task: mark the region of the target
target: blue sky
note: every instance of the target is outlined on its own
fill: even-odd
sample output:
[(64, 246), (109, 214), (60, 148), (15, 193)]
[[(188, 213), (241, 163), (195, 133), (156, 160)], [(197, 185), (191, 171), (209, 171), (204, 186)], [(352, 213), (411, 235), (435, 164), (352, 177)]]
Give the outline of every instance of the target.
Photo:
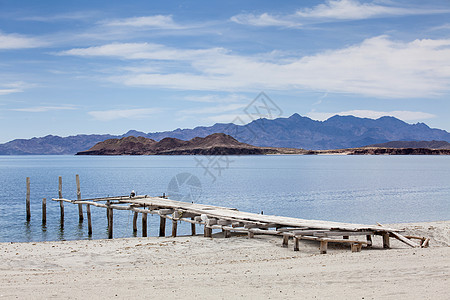
[(295, 112), (321, 121), (336, 114), (375, 118), (390, 114), (409, 123), (423, 122), (432, 127), (450, 130), (450, 1), (368, 1), (346, 0), (314, 1), (169, 1), (12, 1), (0, 0), (0, 142), (49, 134), (64, 135), (99, 133), (121, 134), (131, 129), (149, 132), (187, 128), (219, 122), (231, 122), (238, 117), (246, 121), (245, 107), (263, 90), (287, 117)]

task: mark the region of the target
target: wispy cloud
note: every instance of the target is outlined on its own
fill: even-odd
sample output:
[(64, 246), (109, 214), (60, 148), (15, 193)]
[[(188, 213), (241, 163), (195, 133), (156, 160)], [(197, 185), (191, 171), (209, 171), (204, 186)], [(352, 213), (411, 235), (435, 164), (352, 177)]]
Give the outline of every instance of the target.
[(450, 13), (449, 9), (440, 9), (424, 7), (403, 7), (391, 5), (385, 5), (373, 3), (362, 2), (355, 0), (330, 0), (322, 4), (319, 4), (311, 8), (306, 8), (298, 10), (294, 14), (278, 15), (272, 15), (268, 13), (264, 13), (259, 15), (249, 14), (242, 14), (231, 17), (231, 21), (241, 24), (256, 26), (300, 27), (305, 24), (325, 22), (340, 20), (358, 20), (374, 18), (414, 15), (420, 15)]
[(184, 115), (188, 114), (191, 115), (208, 114), (223, 113), (231, 111), (236, 111), (236, 110), (245, 108), (248, 104), (235, 103), (233, 104), (224, 105), (220, 105), (209, 107), (205, 107), (192, 109), (188, 109), (179, 111), (180, 114)]
[(52, 22), (72, 20), (85, 20), (90, 19), (97, 16), (98, 14), (97, 12), (91, 11), (77, 11), (79, 12), (64, 13), (52, 15), (40, 16), (29, 16), (20, 18), (19, 20), (26, 21), (47, 22)]
[(22, 49), (35, 48), (42, 47), (48, 45), (48, 43), (44, 41), (37, 38), (16, 34), (5, 34), (1, 32), (0, 33), (0, 50), (13, 49)]
[(188, 96), (183, 99), (194, 102), (213, 103), (227, 103), (238, 102), (244, 100), (244, 101), (248, 101), (252, 100), (243, 95), (237, 94), (224, 95), (208, 94), (209, 95), (193, 96)]
[(34, 84), (28, 84), (24, 82), (20, 81), (16, 82), (15, 82), (0, 84), (0, 95), (5, 95), (15, 93), (23, 92), (25, 88), (34, 86), (32, 85)]
[(262, 55), (245, 56), (236, 54), (221, 48), (195, 49), (181, 49), (166, 47), (162, 45), (142, 43), (134, 44), (109, 44), (97, 47), (79, 48), (63, 51), (60, 55), (111, 57), (128, 60), (161, 61), (158, 72), (126, 72), (121, 75), (113, 74), (104, 79), (120, 84), (143, 87), (159, 87), (171, 89), (206, 91), (224, 91), (287, 90), (315, 90), (338, 93), (347, 93), (387, 98), (428, 97), (437, 96), (450, 90), (450, 39), (434, 40), (430, 39), (416, 40), (409, 42), (395, 41), (387, 36), (380, 36), (364, 40), (362, 43), (339, 49), (326, 51), (309, 56), (298, 57), (292, 56), (288, 61), (284, 55), (278, 59), (272, 55), (269, 59)]
[(365, 118), (376, 119), (385, 116), (392, 116), (405, 121), (414, 121), (435, 118), (436, 115), (424, 112), (416, 111), (385, 111), (363, 110), (349, 110), (351, 111), (332, 112), (317, 112), (313, 111), (308, 113), (307, 116), (313, 119), (320, 120), (325, 120), (333, 116), (338, 115), (345, 116), (350, 115), (358, 117)]
[(21, 108), (9, 109), (13, 111), (26, 112), (30, 112), (34, 113), (43, 112), (53, 111), (64, 110), (73, 110), (77, 109), (76, 107), (72, 106), (34, 106), (36, 107), (31, 107)]
[(110, 121), (120, 119), (142, 119), (147, 118), (161, 111), (161, 109), (157, 108), (140, 108), (136, 109), (117, 109), (113, 110), (95, 111), (91, 111), (87, 113), (97, 120), (102, 121)]
[(189, 50), (172, 48), (160, 44), (148, 43), (113, 43), (99, 46), (84, 48), (76, 48), (64, 51), (58, 52), (57, 55), (68, 55), (92, 57), (116, 57), (124, 59), (138, 59), (161, 60), (192, 60), (206, 55), (207, 56), (226, 52), (223, 48), (214, 48)]
[(112, 26), (116, 27), (120, 26), (131, 27), (138, 27), (168, 29), (183, 29), (187, 27), (176, 23), (173, 19), (172, 15), (154, 15), (150, 16), (146, 16), (127, 18), (118, 19), (103, 21), (99, 23), (106, 26)]

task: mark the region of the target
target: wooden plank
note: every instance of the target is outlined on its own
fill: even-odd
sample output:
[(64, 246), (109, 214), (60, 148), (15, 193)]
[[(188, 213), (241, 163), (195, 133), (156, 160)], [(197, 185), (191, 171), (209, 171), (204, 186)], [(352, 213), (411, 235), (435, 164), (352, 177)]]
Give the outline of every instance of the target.
[(142, 213), (142, 235), (143, 237), (147, 237), (147, 213)]
[(361, 252), (362, 246), (362, 244), (360, 243), (352, 243), (351, 246), (351, 251), (354, 252)]
[(31, 210), (30, 193), (30, 177), (26, 177), (26, 218), (27, 222), (29, 222), (31, 218)]
[(408, 239), (402, 235), (398, 233), (392, 232), (391, 235), (395, 237), (397, 239), (410, 246), (414, 248), (415, 247), (420, 247), (420, 245)]
[(42, 224), (45, 225), (46, 223), (46, 198), (43, 198), (42, 203)]
[[(77, 200), (81, 200), (81, 196), (80, 181), (79, 176), (80, 175), (76, 174), (76, 178), (77, 194)], [(83, 222), (83, 211), (82, 204), (78, 204), (79, 220), (79, 222)]]
[(421, 247), (423, 248), (427, 248), (429, 246), (430, 238), (427, 238), (422, 242)]

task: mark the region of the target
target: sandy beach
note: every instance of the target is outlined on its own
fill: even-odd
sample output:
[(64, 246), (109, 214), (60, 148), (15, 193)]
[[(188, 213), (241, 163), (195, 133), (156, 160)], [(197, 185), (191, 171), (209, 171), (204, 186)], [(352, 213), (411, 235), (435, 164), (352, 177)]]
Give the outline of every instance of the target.
[(405, 229), (407, 233), (431, 238), (430, 248), (413, 248), (392, 239), (390, 250), (381, 249), (381, 237), (375, 237), (373, 249), (363, 248), (362, 252), (352, 253), (348, 246), (330, 245), (328, 254), (318, 254), (318, 242), (301, 240), (299, 252), (294, 252), (290, 242), (289, 248), (281, 248), (281, 237), (259, 236), (249, 240), (246, 236), (236, 236), (226, 239), (219, 233), (212, 238), (201, 237), (133, 238), (109, 240), (47, 242), (33, 243), (0, 243), (2, 257), (0, 263), (0, 298), (11, 299), (81, 299), (130, 298), (173, 299), (177, 298), (196, 299), (281, 299), (446, 299), (449, 293), (450, 263), (450, 221), (403, 224), (384, 224), (396, 228)]

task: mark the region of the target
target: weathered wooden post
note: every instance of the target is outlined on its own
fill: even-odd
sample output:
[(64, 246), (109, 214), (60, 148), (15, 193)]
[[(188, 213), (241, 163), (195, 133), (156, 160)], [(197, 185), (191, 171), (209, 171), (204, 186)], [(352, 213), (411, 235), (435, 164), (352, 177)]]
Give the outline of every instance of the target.
[(137, 226), (138, 212), (135, 211), (134, 213), (133, 220), (133, 233), (136, 234), (137, 232)]
[(88, 222), (88, 235), (91, 236), (92, 234), (92, 223), (91, 214), (90, 205), (88, 204), (87, 203), (86, 210)]
[(162, 216), (160, 216), (160, 224), (159, 233), (159, 237), (165, 237), (165, 232), (166, 222), (166, 218)]
[(383, 243), (383, 248), (387, 248), (386, 249), (390, 248), (390, 242), (389, 238), (390, 236), (388, 232), (384, 232), (382, 233)]
[(44, 224), (45, 226), (46, 222), (46, 198), (43, 198), (42, 203), (42, 224)]
[(372, 240), (372, 236), (370, 235), (366, 235), (367, 243), (367, 247), (371, 247), (373, 243)]
[[(294, 251), (299, 251), (299, 237), (295, 236), (294, 237)], [(321, 243), (321, 248), (322, 246), (322, 241)]]
[(286, 233), (285, 235), (284, 233), (282, 243), (282, 247), (283, 247), (287, 248), (288, 246), (289, 241), (289, 237)]
[(142, 235), (143, 237), (147, 237), (147, 213), (142, 213)]
[[(109, 220), (110, 222), (109, 214), (110, 212), (108, 208), (106, 211), (107, 220), (108, 222), (108, 227), (109, 225)], [(109, 207), (110, 204), (110, 200), (107, 200), (106, 202), (106, 206)]]
[(172, 217), (172, 237), (176, 237), (177, 235), (177, 230), (178, 220), (180, 216), (180, 213), (178, 211), (174, 211)]
[[(195, 223), (191, 223), (191, 235), (194, 236), (196, 235), (196, 225)], [(193, 220), (196, 218), (192, 217), (191, 216), (191, 220)]]
[(108, 202), (107, 206), (108, 216), (108, 238), (111, 239), (113, 238), (113, 210), (109, 201)]
[[(76, 174), (76, 178), (77, 192), (77, 200), (81, 200), (81, 196), (80, 181), (79, 176), (80, 175)], [(79, 222), (82, 223), (83, 221), (83, 211), (82, 204), (80, 203), (78, 204), (79, 218)]]
[[(64, 202), (61, 200), (59, 201), (60, 205), (60, 218), (61, 226), (63, 229), (64, 225)], [(63, 177), (59, 176), (59, 199), (62, 199), (62, 178)]]
[(26, 177), (26, 190), (27, 188), (26, 195), (26, 218), (27, 222), (29, 222), (31, 218), (30, 197), (30, 177)]

